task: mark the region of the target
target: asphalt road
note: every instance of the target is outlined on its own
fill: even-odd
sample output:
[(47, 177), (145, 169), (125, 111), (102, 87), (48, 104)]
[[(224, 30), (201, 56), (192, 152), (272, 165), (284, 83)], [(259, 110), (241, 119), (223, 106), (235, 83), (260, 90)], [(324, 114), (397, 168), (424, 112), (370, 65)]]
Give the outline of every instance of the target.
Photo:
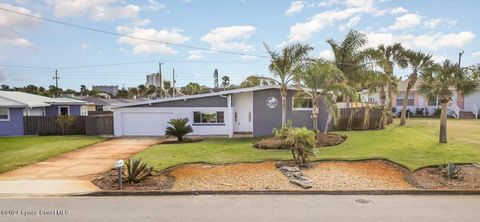
[[(347, 221), (480, 221), (480, 196), (375, 196), (371, 195), (353, 196), (331, 195), (206, 195), (204, 196), (133, 196), (111, 197), (69, 197), (47, 198), (0, 198), (0, 221), (223, 221)], [(4, 215), (7, 213), (30, 214), (28, 215)]]

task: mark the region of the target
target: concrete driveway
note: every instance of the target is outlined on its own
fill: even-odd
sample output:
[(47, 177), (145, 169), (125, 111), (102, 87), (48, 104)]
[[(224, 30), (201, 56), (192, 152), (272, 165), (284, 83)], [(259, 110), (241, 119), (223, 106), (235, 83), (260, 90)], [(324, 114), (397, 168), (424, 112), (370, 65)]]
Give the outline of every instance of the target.
[[(161, 142), (164, 138), (115, 138), (61, 155), (50, 159), (29, 165), (0, 175), (0, 194), (3, 193), (18, 193), (19, 189), (14, 189), (20, 187), (25, 188), (24, 193), (41, 193), (42, 188), (41, 184), (45, 184), (45, 190), (51, 192), (55, 192), (51, 185), (57, 183), (67, 184), (62, 186), (68, 187), (68, 184), (77, 183), (88, 184), (95, 174), (104, 172), (112, 168), (117, 160), (122, 159), (126, 159), (143, 150), (151, 146)], [(89, 184), (86, 188), (83, 192), (98, 190), (93, 184)], [(27, 188), (32, 185), (31, 189)], [(11, 189), (11, 192), (6, 191)]]

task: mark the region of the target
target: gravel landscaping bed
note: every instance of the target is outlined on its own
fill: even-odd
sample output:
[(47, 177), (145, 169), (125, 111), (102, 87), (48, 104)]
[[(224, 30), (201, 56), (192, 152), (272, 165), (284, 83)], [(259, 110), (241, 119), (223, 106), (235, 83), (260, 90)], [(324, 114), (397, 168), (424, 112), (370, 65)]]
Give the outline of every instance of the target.
[(436, 167), (423, 168), (413, 173), (413, 177), (421, 188), (426, 189), (480, 189), (480, 167), (472, 164), (466, 165), (460, 165), (459, 179), (455, 179), (449, 180), (442, 175), (440, 168)]
[[(133, 184), (125, 182), (123, 184), (123, 190), (138, 190), (142, 191), (153, 190), (166, 190), (170, 189), (174, 182), (175, 178), (172, 177), (163, 173), (157, 172), (152, 172), (153, 175), (147, 178), (139, 183)], [(97, 186), (103, 190), (118, 190), (118, 172), (115, 168), (103, 174), (96, 175), (94, 180), (91, 181)]]

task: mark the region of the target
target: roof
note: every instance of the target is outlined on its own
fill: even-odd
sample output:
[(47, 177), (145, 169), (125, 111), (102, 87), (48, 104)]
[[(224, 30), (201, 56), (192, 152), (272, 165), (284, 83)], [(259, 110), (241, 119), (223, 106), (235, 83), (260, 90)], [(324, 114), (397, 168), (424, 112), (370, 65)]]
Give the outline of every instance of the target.
[(85, 102), (68, 98), (53, 98), (36, 95), (22, 92), (12, 91), (0, 91), (0, 106), (5, 107), (44, 107), (49, 106), (53, 104), (58, 105), (80, 105), (85, 104)]
[[(191, 99), (208, 97), (219, 96), (233, 94), (241, 93), (250, 92), (269, 89), (278, 89), (281, 87), (277, 85), (268, 85), (266, 86), (259, 86), (247, 88), (243, 88), (227, 90), (217, 92), (213, 92), (201, 94), (192, 95), (175, 97), (165, 98), (154, 100), (145, 101), (139, 102), (135, 102), (113, 106), (113, 108), (117, 108), (133, 106), (144, 105), (149, 104), (166, 102)], [(301, 90), (297, 87), (293, 86), (288, 86), (289, 91), (290, 90)]]
[(80, 100), (96, 105), (105, 106), (103, 105), (108, 105), (110, 104), (106, 102), (100, 98), (92, 97), (84, 97), (86, 98), (81, 98)]

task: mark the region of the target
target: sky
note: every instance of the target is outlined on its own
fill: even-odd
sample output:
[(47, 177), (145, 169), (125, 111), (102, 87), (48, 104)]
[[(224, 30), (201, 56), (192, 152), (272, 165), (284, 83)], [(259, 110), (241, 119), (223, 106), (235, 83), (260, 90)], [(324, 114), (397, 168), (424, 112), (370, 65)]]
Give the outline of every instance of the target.
[[(158, 72), (158, 63), (162, 61), (162, 72), (167, 80), (171, 80), (174, 68), (178, 87), (192, 82), (213, 86), (213, 71), (218, 68), (220, 76), (228, 75), (234, 84), (238, 84), (249, 75), (271, 76), (268, 70), (268, 60), (263, 42), (275, 50), (280, 50), (282, 46), (297, 42), (310, 44), (314, 49), (309, 56), (330, 59), (332, 55), (326, 40), (333, 38), (339, 42), (351, 28), (366, 33), (369, 40), (367, 46), (400, 42), (407, 48), (433, 54), (437, 63), (446, 59), (458, 60), (458, 53), (463, 50), (462, 66), (480, 62), (479, 24), (480, 16), (478, 12), (480, 1), (474, 0), (330, 0), (289, 1), (281, 0), (150, 0), (144, 1), (116, 0), (0, 0), (0, 8), (119, 34), (113, 35), (89, 31), (16, 14), (0, 10), (0, 84), (19, 86), (33, 84), (46, 87), (55, 83), (52, 78), (57, 68), (59, 77), (59, 87), (78, 90), (81, 85), (115, 85), (130, 87), (145, 83), (145, 74)], [(124, 35), (153, 40), (157, 42), (126, 38), (120, 35)], [(407, 74), (408, 70), (397, 71), (398, 76)], [(238, 54), (221, 53), (216, 51), (230, 51)], [(207, 49), (212, 51), (200, 50), (195, 48)]]

